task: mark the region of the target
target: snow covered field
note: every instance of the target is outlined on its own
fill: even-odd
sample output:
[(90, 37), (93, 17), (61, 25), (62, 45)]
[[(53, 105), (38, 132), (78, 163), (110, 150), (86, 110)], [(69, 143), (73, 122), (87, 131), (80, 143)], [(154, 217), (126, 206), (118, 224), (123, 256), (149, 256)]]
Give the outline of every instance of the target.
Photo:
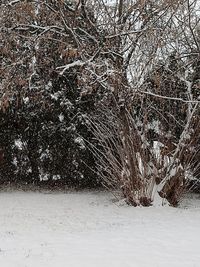
[(134, 208), (123, 205), (119, 206), (117, 202), (113, 202), (113, 196), (108, 193), (102, 192), (62, 193), (52, 193), (48, 194), (32, 192), (0, 192), (0, 267), (96, 267), (165, 267), (200, 267), (200, 199), (185, 199), (181, 208), (162, 207), (140, 208)]

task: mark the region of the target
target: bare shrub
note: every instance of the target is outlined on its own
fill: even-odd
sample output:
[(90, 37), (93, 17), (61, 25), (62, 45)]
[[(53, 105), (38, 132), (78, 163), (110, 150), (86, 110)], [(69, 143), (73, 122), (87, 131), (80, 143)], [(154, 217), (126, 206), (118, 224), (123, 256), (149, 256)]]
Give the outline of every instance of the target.
[(194, 126), (194, 115), (197, 111), (197, 103), (193, 108), (192, 112), (188, 118), (183, 130), (176, 143), (169, 142), (169, 138), (165, 140), (162, 135), (153, 141), (149, 128), (148, 121), (140, 123), (138, 119), (130, 109), (126, 106), (121, 106), (117, 105), (115, 109), (103, 106), (97, 113), (98, 115), (90, 120), (90, 126), (99, 145), (98, 147), (89, 145), (97, 161), (97, 171), (106, 187), (121, 190), (122, 193), (127, 203), (134, 206), (142, 205), (143, 206), (149, 206), (153, 204), (162, 204), (165, 198), (170, 205), (176, 206), (186, 189), (191, 178), (193, 178), (199, 169), (199, 163), (194, 161), (195, 151), (196, 134), (199, 128), (199, 122)]

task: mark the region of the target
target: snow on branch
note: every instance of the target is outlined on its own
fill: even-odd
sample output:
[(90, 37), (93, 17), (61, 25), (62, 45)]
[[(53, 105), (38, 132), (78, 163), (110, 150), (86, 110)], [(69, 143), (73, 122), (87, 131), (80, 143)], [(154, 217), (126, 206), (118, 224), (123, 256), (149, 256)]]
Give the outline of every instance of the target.
[(200, 104), (200, 101), (198, 100), (185, 100), (181, 98), (176, 97), (172, 97), (161, 95), (156, 94), (151, 92), (143, 91), (139, 90), (141, 91), (137, 91), (137, 93), (142, 94), (150, 95), (156, 97), (156, 98), (160, 98), (168, 100), (181, 101), (179, 102), (187, 103)]
[(79, 60), (77, 60), (73, 62), (63, 66), (60, 66), (56, 68), (57, 70), (62, 69), (62, 72), (61, 70), (60, 75), (63, 75), (65, 71), (69, 70), (70, 68), (77, 67), (81, 67), (89, 64), (92, 63), (93, 60), (99, 55), (101, 48), (99, 48), (97, 52), (89, 59), (85, 61)]
[(69, 70), (71, 68), (76, 67), (80, 67), (85, 65), (89, 62), (88, 61), (84, 61), (86, 62), (80, 60), (76, 60), (78, 61), (75, 61), (66, 65), (55, 68), (58, 69), (62, 69), (62, 72), (61, 70), (60, 75), (63, 75), (65, 71)]
[(19, 0), (15, 0), (11, 1), (7, 4), (11, 6), (16, 4), (21, 1)]

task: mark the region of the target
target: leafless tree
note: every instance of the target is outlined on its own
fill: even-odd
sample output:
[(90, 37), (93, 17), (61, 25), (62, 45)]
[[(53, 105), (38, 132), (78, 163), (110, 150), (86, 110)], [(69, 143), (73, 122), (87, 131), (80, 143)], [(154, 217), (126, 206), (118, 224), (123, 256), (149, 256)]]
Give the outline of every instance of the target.
[[(110, 26), (107, 39), (114, 40), (116, 46), (110, 45), (110, 49), (116, 49), (113, 54), (119, 55), (119, 59), (115, 62), (112, 73), (114, 77), (109, 84), (113, 93), (113, 106), (100, 107), (96, 120), (91, 121), (92, 129), (95, 133), (95, 137), (100, 143), (101, 149), (93, 147), (93, 151), (99, 162), (98, 171), (106, 184), (116, 188), (121, 188), (126, 201), (132, 205), (150, 205), (158, 200), (167, 199), (171, 205), (176, 205), (187, 186), (190, 179), (194, 179), (199, 170), (198, 156), (199, 136), (199, 123), (197, 122), (199, 114), (199, 100), (197, 90), (199, 86), (199, 39), (198, 1), (144, 1), (120, 1), (110, 6), (99, 1), (103, 14), (107, 19), (105, 24)], [(154, 132), (154, 138), (150, 132)]]

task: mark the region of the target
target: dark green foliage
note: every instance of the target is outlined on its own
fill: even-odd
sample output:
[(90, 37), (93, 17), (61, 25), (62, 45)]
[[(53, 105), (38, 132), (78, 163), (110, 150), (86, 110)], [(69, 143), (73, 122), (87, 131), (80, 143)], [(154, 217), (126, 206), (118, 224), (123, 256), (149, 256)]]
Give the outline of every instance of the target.
[[(92, 135), (87, 126), (86, 116), (94, 110), (95, 98), (87, 94), (81, 99), (81, 92), (85, 89), (79, 84), (78, 80), (81, 75), (80, 67), (73, 68), (61, 75), (57, 70), (57, 66), (61, 66), (78, 60), (79, 56), (73, 36), (65, 29), (62, 15), (62, 11), (66, 15), (67, 23), (73, 23), (87, 30), (87, 21), (82, 18), (73, 22), (76, 15), (71, 10), (71, 5), (65, 4), (55, 2), (48, 5), (44, 3), (38, 6), (33, 0), (28, 2), (18, 2), (12, 6), (2, 5), (2, 21), (1, 38), (4, 42), (1, 57), (3, 69), (1, 77), (2, 85), (0, 93), (1, 108), (0, 113), (0, 147), (4, 154), (0, 164), (0, 183), (31, 183), (39, 185), (48, 183), (52, 185), (66, 185), (72, 187), (96, 187), (99, 183), (92, 172), (95, 167), (93, 156), (85, 144), (86, 140), (92, 142)], [(54, 30), (43, 33), (40, 27), (51, 27), (51, 25), (57, 25)], [(87, 43), (87, 37), (82, 41)], [(35, 12), (38, 7), (39, 13)], [(30, 26), (20, 26), (25, 24)]]

